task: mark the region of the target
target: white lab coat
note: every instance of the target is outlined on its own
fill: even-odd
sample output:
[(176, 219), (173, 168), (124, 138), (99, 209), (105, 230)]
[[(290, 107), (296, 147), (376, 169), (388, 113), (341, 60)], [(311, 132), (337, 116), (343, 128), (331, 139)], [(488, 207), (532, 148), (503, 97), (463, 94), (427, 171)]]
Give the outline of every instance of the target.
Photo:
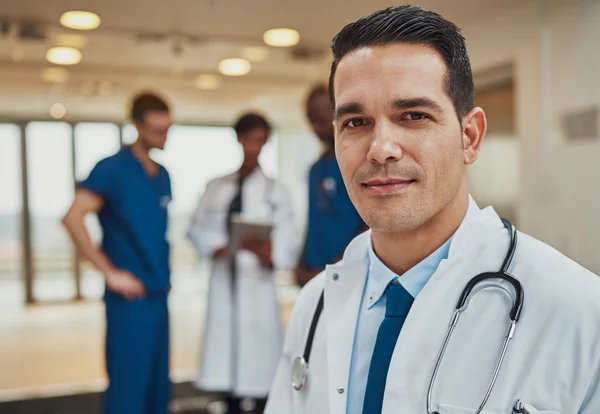
[[(516, 254), (509, 270), (522, 284), (524, 291), (524, 307), (496, 384), (483, 414), (509, 414), (517, 398), (536, 408), (541, 413), (600, 414), (600, 279), (550, 247), (519, 232)], [(288, 329), (282, 357), (265, 414), (346, 414), (348, 378), (356, 321), (368, 267), (367, 247), (371, 236), (368, 232), (357, 237), (348, 247), (341, 263), (330, 266), (303, 289), (297, 301)], [(398, 339), (387, 378), (382, 414), (426, 414), (426, 396), (433, 368), (457, 301), (467, 282), (478, 273), (500, 270), (509, 242), (509, 235), (496, 213), (490, 207), (478, 211), (462, 225), (451, 243), (449, 254), (415, 300)], [(488, 386), (508, 328), (511, 301), (497, 289), (487, 289), (475, 295), (460, 319), (444, 357), (433, 393), (433, 408), (443, 414), (472, 414), (479, 406)], [(325, 306), (316, 334), (309, 363), (309, 375), (304, 389), (298, 392), (291, 387), (291, 367), (294, 357), (302, 355), (313, 314), (324, 286), (325, 290)]]
[[(235, 255), (238, 266), (234, 321), (236, 326), (234, 344), (236, 350), (232, 356), (232, 294), (229, 262), (225, 260), (212, 261), (207, 302), (206, 321), (199, 370), (196, 382), (197, 387), (209, 391), (232, 392), (236, 395), (246, 397), (266, 397), (272, 383), (283, 344), (283, 336), (273, 271), (262, 266), (256, 256), (248, 251), (241, 250)], [(297, 259), (299, 241), (294, 224), (291, 199), (285, 187), (275, 180), (267, 177), (258, 168), (245, 179), (242, 191), (243, 205), (241, 214), (244, 218), (273, 222), (272, 241), (273, 261), (275, 270), (291, 269)], [(237, 190), (237, 173), (210, 181), (201, 199), (188, 234), (202, 258), (210, 259), (215, 250), (228, 244), (227, 221), (228, 208)], [(234, 364), (236, 373), (232, 374)]]

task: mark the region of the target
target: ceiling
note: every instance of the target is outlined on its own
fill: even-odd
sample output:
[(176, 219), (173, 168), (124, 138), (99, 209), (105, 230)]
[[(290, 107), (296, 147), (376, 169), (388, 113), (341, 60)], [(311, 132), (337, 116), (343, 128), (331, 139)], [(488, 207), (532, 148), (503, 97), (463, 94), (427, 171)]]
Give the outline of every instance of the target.
[[(0, 98), (0, 117), (21, 116), (29, 117), (47, 113), (48, 104), (59, 100), (71, 107), (69, 114), (75, 117), (120, 118), (128, 96), (140, 89), (154, 88), (167, 95), (176, 107), (176, 116), (187, 121), (218, 123), (229, 122), (240, 111), (248, 107), (265, 109), (279, 123), (293, 123), (300, 117), (298, 105), (310, 83), (326, 80), (330, 65), (329, 40), (343, 25), (376, 10), (394, 4), (387, 1), (329, 0), (82, 0), (1, 0), (0, 21), (33, 23), (33, 32), (40, 34), (39, 38), (18, 39), (8, 34), (0, 35), (0, 85), (5, 99)], [(262, 32), (274, 27), (292, 27), (300, 32), (301, 40), (296, 48), (269, 48), (266, 61), (253, 63), (251, 73), (242, 77), (222, 77), (220, 89), (203, 92), (194, 86), (194, 78), (200, 74), (217, 74), (217, 64), (222, 58), (239, 57), (245, 47), (262, 45)], [(461, 26), (523, 2), (518, 0), (423, 0), (416, 3), (438, 12)], [(67, 82), (52, 84), (41, 80), (40, 72), (51, 65), (45, 61), (45, 53), (50, 47), (74, 41), (64, 38), (65, 33), (83, 35), (84, 45), (79, 45), (84, 57), (79, 64), (68, 68), (70, 76)], [(69, 10), (88, 10), (99, 14), (103, 22), (98, 29), (87, 32), (77, 32), (63, 28), (58, 22), (61, 14)], [(99, 97), (97, 87), (100, 81), (106, 86)]]

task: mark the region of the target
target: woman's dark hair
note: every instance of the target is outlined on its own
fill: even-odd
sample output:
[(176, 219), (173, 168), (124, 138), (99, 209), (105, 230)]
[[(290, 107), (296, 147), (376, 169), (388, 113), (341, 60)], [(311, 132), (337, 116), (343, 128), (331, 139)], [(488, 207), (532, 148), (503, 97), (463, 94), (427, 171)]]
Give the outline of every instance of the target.
[(241, 116), (236, 122), (233, 127), (237, 135), (240, 136), (245, 134), (251, 130), (257, 128), (264, 128), (267, 132), (267, 136), (271, 135), (272, 128), (268, 121), (261, 115), (256, 113), (248, 113)]

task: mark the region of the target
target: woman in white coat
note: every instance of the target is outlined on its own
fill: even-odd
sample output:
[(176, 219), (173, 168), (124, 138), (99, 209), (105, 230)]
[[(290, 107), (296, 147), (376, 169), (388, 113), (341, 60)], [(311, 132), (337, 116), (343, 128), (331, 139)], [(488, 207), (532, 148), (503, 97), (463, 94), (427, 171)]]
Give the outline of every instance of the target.
[[(282, 184), (264, 174), (259, 165), (259, 155), (271, 132), (270, 124), (261, 116), (253, 113), (242, 116), (233, 126), (244, 153), (243, 164), (237, 172), (209, 182), (197, 208), (188, 236), (202, 257), (211, 260), (211, 268), (205, 329), (200, 366), (195, 386), (204, 391), (226, 393), (230, 414), (239, 412), (240, 400), (247, 398), (255, 399), (261, 413), (274, 377), (282, 346), (283, 336), (273, 271), (291, 269), (297, 258), (298, 245), (290, 196)], [(270, 238), (253, 237), (242, 240), (237, 251), (229, 251), (229, 231), (230, 217), (237, 212), (245, 219), (273, 223), (273, 229)]]

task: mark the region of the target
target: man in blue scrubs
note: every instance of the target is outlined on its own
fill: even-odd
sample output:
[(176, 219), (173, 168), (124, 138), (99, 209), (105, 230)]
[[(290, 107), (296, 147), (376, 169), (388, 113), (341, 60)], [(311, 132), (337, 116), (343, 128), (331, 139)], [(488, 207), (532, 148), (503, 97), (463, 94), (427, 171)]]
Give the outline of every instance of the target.
[[(106, 310), (106, 365), (109, 381), (105, 397), (104, 414), (167, 414), (170, 397), (169, 364), (169, 331), (167, 297), (170, 285), (169, 246), (166, 238), (167, 224), (167, 207), (171, 198), (170, 178), (166, 169), (149, 158), (150, 149), (163, 149), (172, 122), (167, 104), (160, 98), (151, 94), (140, 94), (133, 100), (131, 119), (138, 132), (138, 139), (131, 146), (125, 146), (117, 153), (97, 163), (87, 179), (80, 183), (73, 203), (64, 218), (63, 222), (81, 255), (94, 264), (104, 275), (106, 286), (104, 298)], [(85, 227), (84, 221), (86, 214), (97, 214), (103, 231), (102, 248), (94, 246)]]
[(325, 148), (323, 155), (311, 168), (309, 176), (309, 215), (305, 245), (296, 272), (296, 280), (298, 285), (302, 286), (324, 269), (326, 265), (337, 262), (341, 257), (349, 242), (358, 234), (367, 228), (352, 203), (345, 188), (335, 154), (334, 145), (333, 109), (329, 98), (328, 89), (324, 86), (316, 86), (310, 91), (306, 104), (307, 117), (315, 134), (323, 144)]

